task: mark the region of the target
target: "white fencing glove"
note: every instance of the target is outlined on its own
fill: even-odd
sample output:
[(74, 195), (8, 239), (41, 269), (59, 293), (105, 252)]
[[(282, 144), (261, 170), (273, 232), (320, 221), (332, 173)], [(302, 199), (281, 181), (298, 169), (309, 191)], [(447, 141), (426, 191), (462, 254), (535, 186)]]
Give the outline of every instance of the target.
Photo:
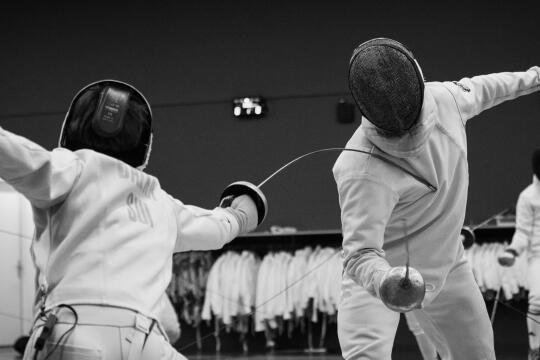
[(514, 265), (516, 258), (518, 254), (515, 249), (508, 248), (507, 249), (498, 255), (498, 261), (501, 266), (509, 267), (510, 266)]
[(238, 220), (240, 227), (240, 233), (246, 233), (253, 230), (262, 223), (266, 215), (268, 208), (266, 197), (258, 187), (250, 182), (240, 181), (230, 184), (224, 191), (221, 196), (220, 207), (225, 208), (232, 208)]

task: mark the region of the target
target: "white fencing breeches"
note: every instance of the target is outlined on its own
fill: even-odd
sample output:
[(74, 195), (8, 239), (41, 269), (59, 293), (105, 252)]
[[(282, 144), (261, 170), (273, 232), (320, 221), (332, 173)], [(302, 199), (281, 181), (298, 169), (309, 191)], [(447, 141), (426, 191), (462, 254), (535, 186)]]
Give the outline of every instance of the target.
[[(424, 332), (435, 346), (443, 360), (495, 360), (493, 332), (483, 297), (475, 281), (469, 265), (463, 259), (452, 269), (447, 278), (443, 289), (433, 300), (422, 309), (414, 311), (414, 315)], [(391, 359), (392, 347), (399, 320), (399, 314), (390, 310), (378, 299), (372, 296), (360, 286), (348, 278), (343, 278), (342, 293), (338, 315), (338, 333), (343, 357), (347, 360), (358, 360), (362, 359), (385, 360)]]
[[(78, 323), (71, 332), (67, 333), (74, 323), (75, 318), (70, 310), (62, 307), (58, 314), (58, 322), (54, 327), (51, 335), (38, 355), (37, 359), (57, 360), (55, 359), (70, 360), (184, 360), (187, 359), (177, 352), (162, 334), (158, 325), (152, 327), (151, 319), (127, 309), (103, 306), (78, 305), (73, 307), (79, 315)], [(34, 360), (34, 345), (41, 332), (44, 321), (38, 320), (35, 325), (26, 349), (23, 360)]]

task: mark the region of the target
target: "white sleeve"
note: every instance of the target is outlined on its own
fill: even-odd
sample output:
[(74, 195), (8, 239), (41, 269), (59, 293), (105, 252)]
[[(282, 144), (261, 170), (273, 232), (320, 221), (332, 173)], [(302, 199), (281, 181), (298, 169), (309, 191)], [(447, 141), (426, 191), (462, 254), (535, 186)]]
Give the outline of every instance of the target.
[(82, 161), (72, 152), (66, 149), (59, 148), (51, 152), (23, 137), (14, 134), (5, 130), (0, 127), (0, 177), (12, 186), (29, 200), (33, 206), (40, 208), (47, 208), (64, 200), (71, 190), (82, 170)]
[(535, 66), (524, 72), (504, 72), (477, 76), (470, 78), (464, 78), (457, 82), (443, 82), (444, 86), (451, 92), (455, 100), (464, 124), (469, 119), (477, 115), (483, 111), (495, 106), (505, 101), (514, 99), (520, 96), (529, 94), (540, 90), (540, 67)]
[(336, 176), (340, 203), (343, 235), (343, 246), (344, 270), (353, 280), (363, 287), (371, 294), (378, 297), (378, 289), (381, 278), (390, 267), (384, 256), (383, 245), (385, 228), (399, 197), (392, 189), (367, 174), (356, 174), (354, 175)]
[(239, 235), (240, 231), (239, 222), (235, 213), (229, 208), (217, 208), (209, 210), (194, 206), (189, 205), (185, 205), (178, 200), (174, 199), (175, 212), (177, 225), (177, 238), (174, 252), (179, 252), (197, 250), (208, 250), (219, 249)]

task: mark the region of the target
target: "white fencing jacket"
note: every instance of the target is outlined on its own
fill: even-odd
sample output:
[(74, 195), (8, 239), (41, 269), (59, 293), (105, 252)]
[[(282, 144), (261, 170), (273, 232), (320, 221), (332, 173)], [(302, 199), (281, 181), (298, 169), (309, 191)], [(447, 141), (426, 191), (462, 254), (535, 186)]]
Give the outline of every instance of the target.
[(540, 90), (540, 67), (534, 67), (524, 72), (508, 72), (465, 78), (457, 82), (426, 82), (424, 100), (419, 122), (412, 133), (398, 139), (388, 139), (378, 135), (375, 127), (365, 119), (347, 144), (347, 148), (355, 148), (379, 154), (419, 176), (437, 188), (435, 192), (402, 170), (372, 156), (344, 151), (337, 160), (332, 170), (338, 187), (343, 233), (343, 246), (345, 276), (350, 277), (373, 295), (378, 296), (378, 288), (381, 277), (390, 266), (403, 266), (407, 259), (406, 244), (410, 250), (410, 264), (419, 270), (427, 284), (426, 304), (432, 300), (441, 289), (452, 266), (462, 257), (463, 247), (458, 238), (464, 219), (467, 198), (468, 180), (467, 150), (465, 126), (468, 119), (504, 101)]
[(118, 160), (90, 150), (71, 151), (61, 148), (48, 151), (28, 140), (0, 128), (0, 176), (28, 199), (33, 207), (36, 235), (32, 245), (34, 261), (38, 271), (40, 288), (46, 293), (45, 307), (49, 309), (59, 304), (95, 304), (125, 307), (155, 318), (161, 309), (161, 299), (171, 278), (172, 252), (215, 249), (221, 247), (238, 235), (246, 221), (244, 214), (229, 208), (209, 210), (183, 204), (162, 190), (157, 179)]
[(519, 254), (528, 249), (531, 256), (540, 256), (540, 181), (533, 175), (533, 182), (520, 193), (516, 207), (516, 227), (511, 244), (509, 247), (513, 249)]

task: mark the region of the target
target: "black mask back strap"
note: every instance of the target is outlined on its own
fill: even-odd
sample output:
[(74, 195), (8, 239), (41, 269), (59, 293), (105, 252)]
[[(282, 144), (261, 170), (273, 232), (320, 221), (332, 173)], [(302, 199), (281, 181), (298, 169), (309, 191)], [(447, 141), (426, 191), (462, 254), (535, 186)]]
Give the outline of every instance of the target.
[(119, 134), (123, 128), (125, 116), (129, 105), (130, 93), (131, 92), (110, 86), (105, 87), (101, 93), (97, 109), (92, 120), (92, 129), (101, 136), (107, 138), (113, 137)]

